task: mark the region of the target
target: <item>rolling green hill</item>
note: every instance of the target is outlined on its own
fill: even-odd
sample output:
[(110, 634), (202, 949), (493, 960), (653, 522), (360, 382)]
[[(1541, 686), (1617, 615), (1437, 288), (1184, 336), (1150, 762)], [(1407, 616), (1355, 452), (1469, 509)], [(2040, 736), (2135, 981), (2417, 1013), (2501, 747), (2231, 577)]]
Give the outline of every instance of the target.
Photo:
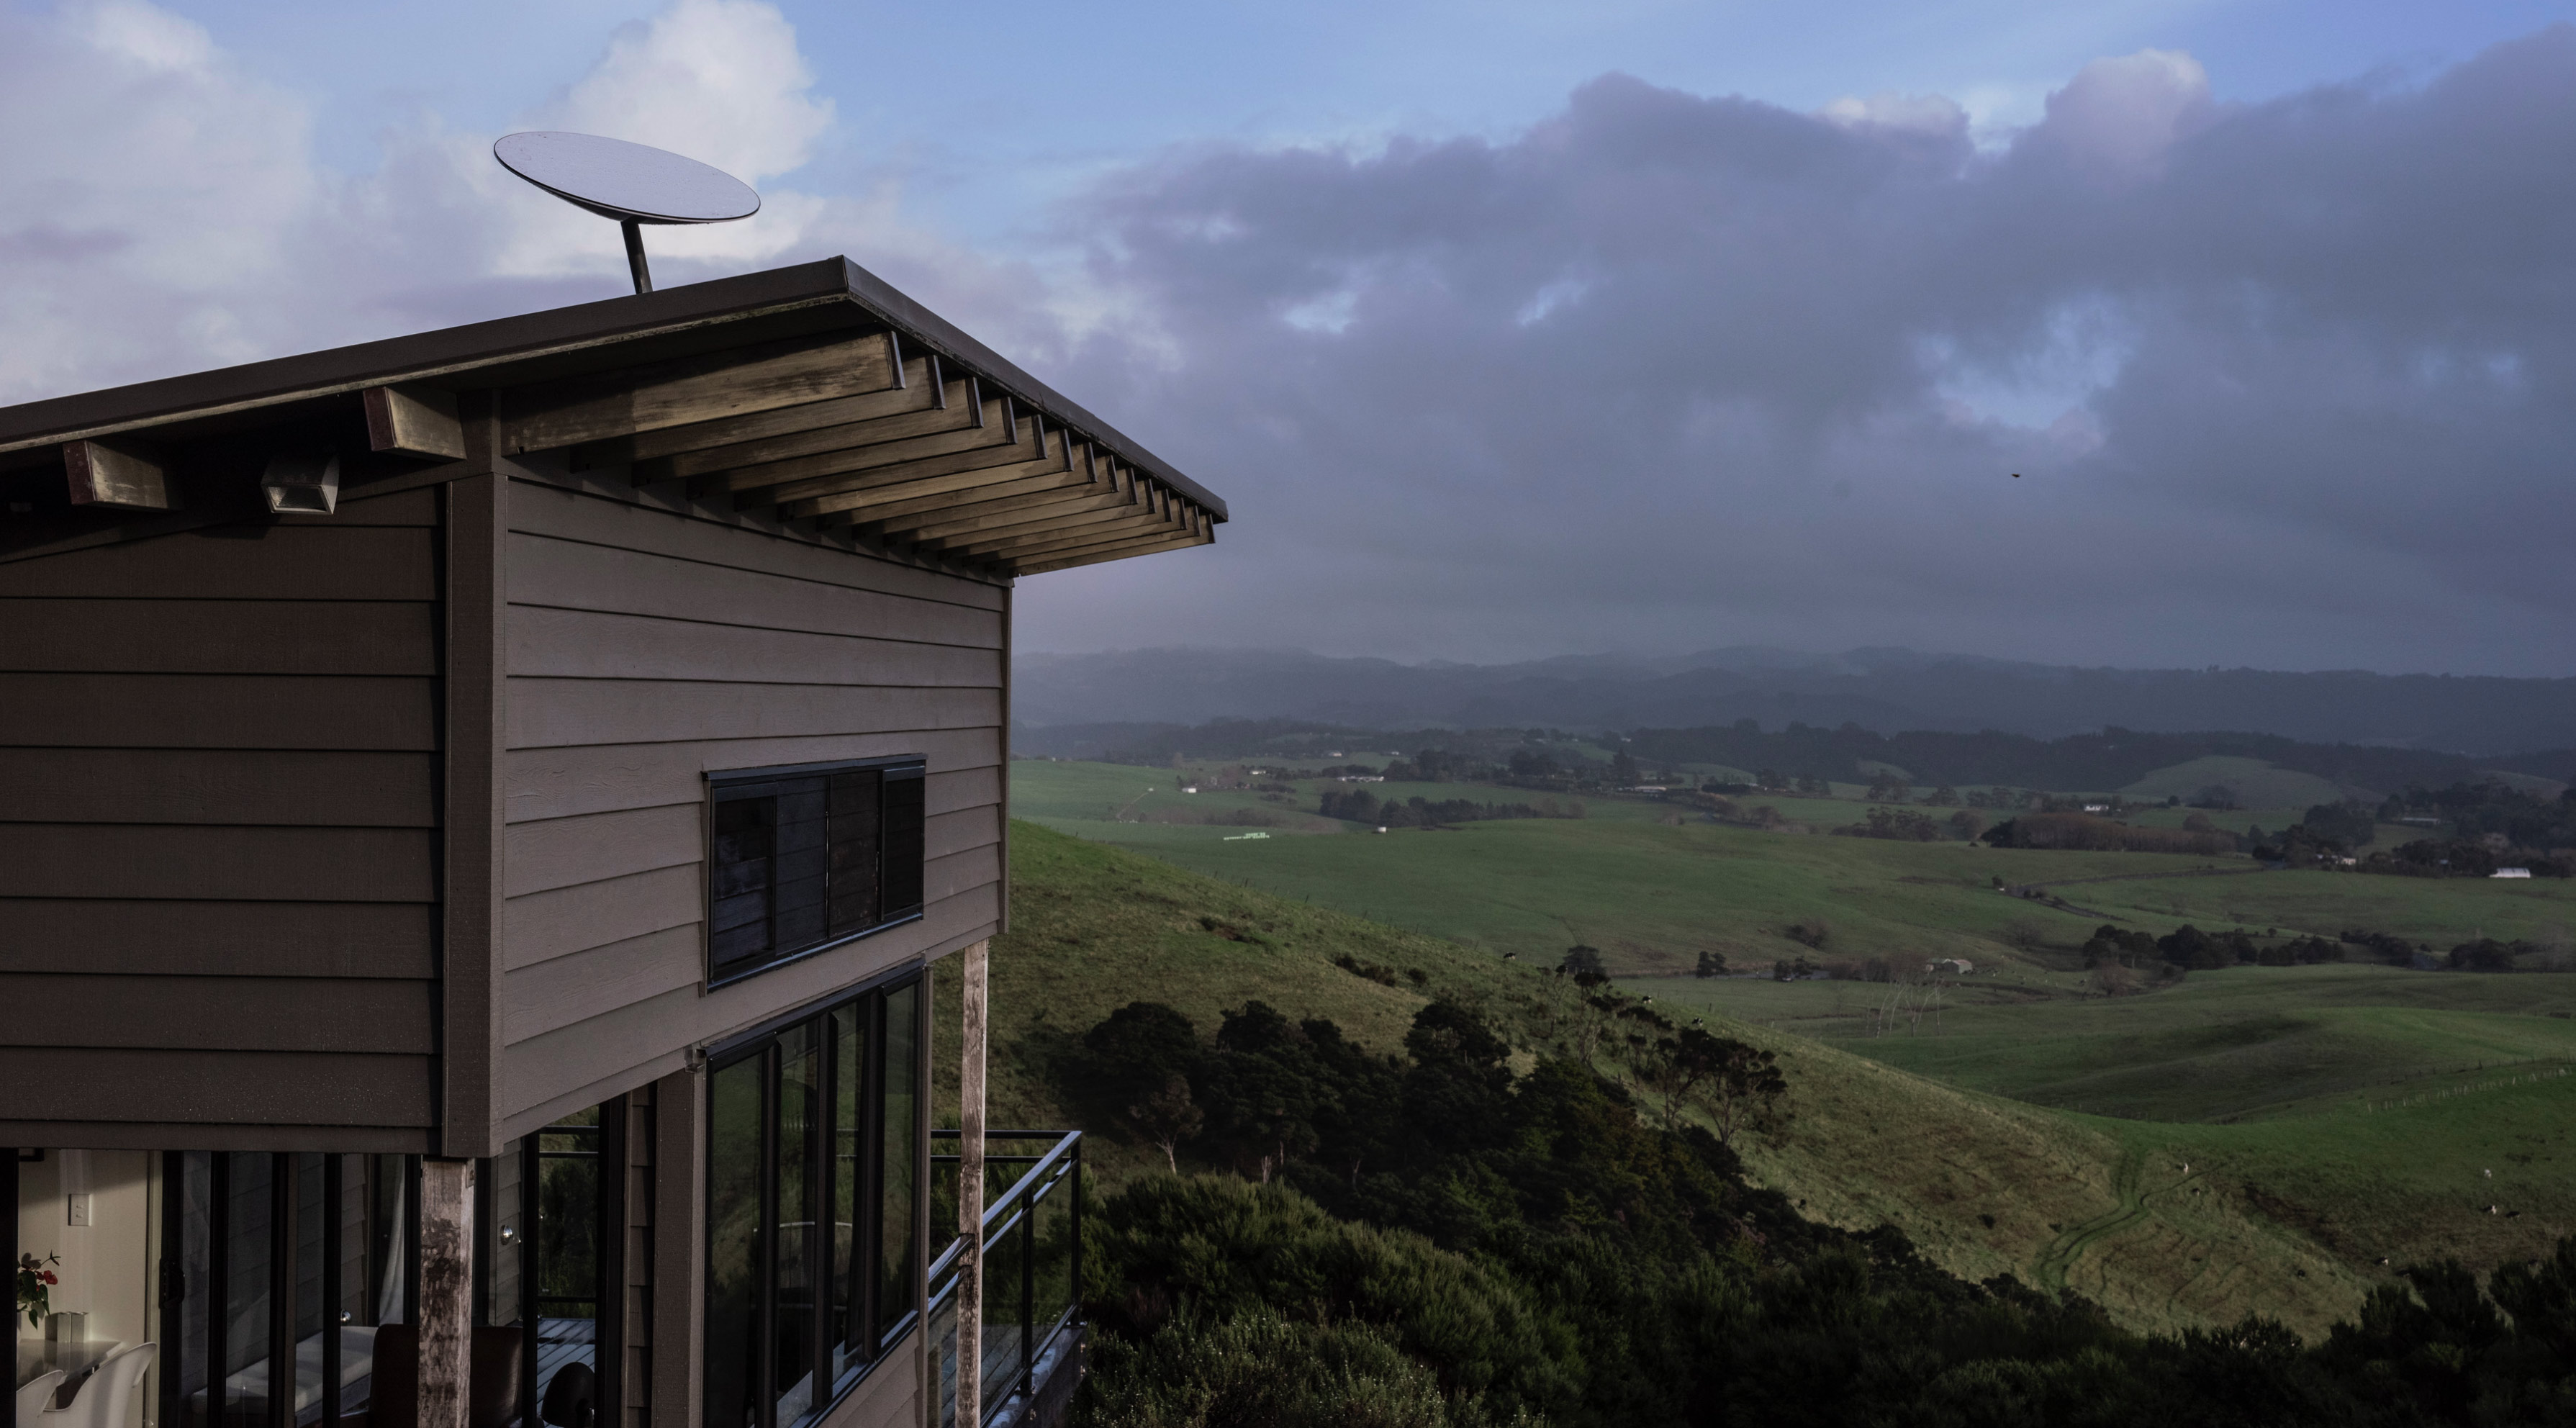
[(2232, 802), (2244, 807), (2297, 808), (2339, 801), (2355, 792), (2316, 774), (2287, 770), (2255, 758), (2211, 755), (2158, 769), (2118, 790), (2132, 800), (2160, 800), (2177, 796), (2189, 802), (2206, 789), (2222, 786), (2230, 791)]
[[(2075, 998), (2073, 977), (2020, 967), (1943, 1010), (1940, 1035), (1854, 1036), (1873, 984), (1653, 978), (1629, 986), (1782, 1054), (1796, 1114), (1778, 1133), (1739, 1141), (1754, 1172), (1817, 1217), (1856, 1227), (1892, 1221), (1952, 1272), (1977, 1278), (2008, 1270), (2034, 1283), (2075, 1287), (2138, 1328), (2220, 1323), (2257, 1308), (2309, 1333), (2354, 1310), (2366, 1286), (2398, 1264), (2447, 1251), (2484, 1265), (2536, 1252), (2576, 1224), (2576, 1076), (2566, 1075), (2560, 978), (2399, 974), (2330, 967), (2195, 973), (2176, 991), (2109, 1002)], [(1393, 1050), (1413, 1013), (1434, 993), (1471, 1003), (1534, 1046), (1543, 1024), (1568, 1010), (1571, 986), (1495, 950), (1389, 927), (1024, 823), (1015, 824), (1012, 929), (993, 954), (995, 1123), (1065, 1124), (1076, 1112), (1055, 1088), (1071, 1042), (1113, 1008), (1138, 998), (1168, 1001), (1209, 1031), (1223, 1009), (1260, 997), (1294, 1017), (1329, 1016), (1365, 1046)], [(1160, 1160), (1108, 1126), (1092, 1161), (1113, 1182)], [(1268, 847), (1345, 845), (1385, 857), (1408, 840), (1393, 834), (1272, 839)], [(2065, 1109), (2091, 1096), (2168, 1119), (2123, 1119)], [(2127, 1082), (2083, 1083), (2108, 1048), (2136, 1072)], [(1605, 820), (1586, 832), (1700, 833), (1639, 820)], [(954, 1038), (954, 980), (941, 982), (938, 1034)], [(1392, 986), (1336, 967), (1337, 955), (1392, 970)], [(1745, 833), (1789, 847), (1839, 848), (1861, 843)], [(946, 1104), (954, 1107), (954, 1039), (939, 1049)], [(1943, 885), (1904, 882), (1897, 872), (1878, 891), (1921, 889), (1937, 911)], [(1153, 837), (1216, 833), (1171, 827)]]

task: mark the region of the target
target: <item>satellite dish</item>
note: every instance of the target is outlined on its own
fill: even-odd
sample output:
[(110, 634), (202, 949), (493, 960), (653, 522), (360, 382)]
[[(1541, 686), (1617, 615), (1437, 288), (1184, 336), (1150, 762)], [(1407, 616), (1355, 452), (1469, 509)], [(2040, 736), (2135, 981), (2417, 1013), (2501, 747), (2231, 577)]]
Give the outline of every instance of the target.
[(752, 216), (761, 207), (758, 194), (746, 184), (709, 165), (656, 148), (605, 137), (565, 132), (533, 131), (506, 135), (494, 144), (494, 158), (513, 174), (581, 208), (620, 222), (637, 294), (648, 293), (653, 289), (640, 234), (641, 224), (692, 224), (732, 221)]

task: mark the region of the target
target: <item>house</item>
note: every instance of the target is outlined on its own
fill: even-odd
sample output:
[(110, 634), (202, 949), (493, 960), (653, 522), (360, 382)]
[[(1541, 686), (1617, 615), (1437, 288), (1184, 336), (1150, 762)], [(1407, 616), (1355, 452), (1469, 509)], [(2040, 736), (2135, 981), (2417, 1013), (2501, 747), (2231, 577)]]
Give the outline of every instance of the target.
[[(0, 410), (0, 1006), (2, 1259), (38, 1254), (58, 1278), (41, 1330), (17, 1315), (19, 1381), (114, 1428), (781, 1428), (1054, 1421), (1079, 1375), (1079, 1137), (983, 1128), (984, 946), (1006, 926), (1008, 655), (1018, 579), (1210, 543), (1225, 504), (1124, 435), (853, 264), (838, 259)], [(935, 978), (962, 989), (962, 1131), (931, 1130), (930, 1006)], [(986, 1140), (1021, 1173), (986, 1207)]]
[(1935, 959), (1926, 963), (1926, 972), (1966, 975), (1973, 971), (1973, 964), (1969, 959), (1959, 958)]
[(2527, 879), (2532, 876), (2528, 867), (2499, 867), (2489, 876), (2500, 879)]

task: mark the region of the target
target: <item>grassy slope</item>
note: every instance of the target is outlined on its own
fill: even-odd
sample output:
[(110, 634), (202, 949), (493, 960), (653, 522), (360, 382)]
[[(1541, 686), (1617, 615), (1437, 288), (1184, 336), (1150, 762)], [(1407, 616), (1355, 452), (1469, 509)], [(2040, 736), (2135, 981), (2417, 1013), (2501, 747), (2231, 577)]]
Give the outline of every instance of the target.
[[(2255, 1306), (2312, 1333), (2355, 1306), (2382, 1253), (2404, 1260), (2449, 1248), (2485, 1263), (2527, 1252), (2576, 1223), (2564, 1186), (2576, 1185), (2576, 1078), (2557, 1078), (2428, 1099), (2400, 1109), (2228, 1126), (2130, 1122), (2060, 1112), (1940, 1083), (1838, 1046), (1722, 1014), (1717, 1026), (1783, 1052), (1797, 1114), (1781, 1133), (1743, 1143), (1755, 1175), (1805, 1203), (1809, 1214), (1858, 1227), (1892, 1219), (1953, 1271), (1978, 1277), (2009, 1270), (2035, 1282), (2073, 1285), (2141, 1328), (2228, 1321)], [(1211, 1032), (1221, 1010), (1259, 996), (1294, 1016), (1328, 1016), (1369, 1046), (1394, 1049), (1426, 991), (1365, 981), (1331, 965), (1334, 954), (1426, 973), (1427, 989), (1482, 1004), (1505, 1020), (1563, 993), (1564, 983), (1485, 953), (1286, 900), (1022, 823), (1015, 826), (1013, 932), (994, 946), (994, 1123), (1068, 1124), (1073, 1112), (1051, 1092), (1053, 1057), (1108, 1011), (1138, 997), (1171, 1002)], [(1111, 1182), (1152, 1166), (1160, 1156), (1110, 1132), (1093, 1143), (1093, 1161)], [(954, 1108), (956, 987), (947, 976), (938, 991), (942, 1103)], [(2527, 1211), (2517, 1220), (2483, 1214), (2484, 1195)], [(1210, 917), (1258, 937), (1236, 942), (1201, 926)], [(1658, 982), (1658, 1005), (1670, 1007), (1687, 983)], [(2417, 1085), (2485, 1086), (2508, 1072)], [(2496, 1169), (2467, 1187), (2452, 1166)]]

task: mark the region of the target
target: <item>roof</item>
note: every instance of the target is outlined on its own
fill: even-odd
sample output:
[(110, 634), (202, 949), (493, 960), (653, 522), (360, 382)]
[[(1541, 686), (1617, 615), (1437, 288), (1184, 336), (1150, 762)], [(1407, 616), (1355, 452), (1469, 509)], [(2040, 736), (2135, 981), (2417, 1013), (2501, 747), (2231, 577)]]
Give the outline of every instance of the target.
[(684, 481), (693, 495), (926, 554), (1015, 576), (1207, 542), (1228, 513), (1223, 501), (1124, 434), (844, 257), (0, 409), (0, 481), (11, 493), (0, 526), (28, 525), (0, 548), (25, 548), (40, 525), (49, 541), (255, 491), (267, 460), (286, 451), (337, 455), (345, 487), (431, 480), (466, 463), (468, 430), (480, 432), (483, 456), (646, 485)]

